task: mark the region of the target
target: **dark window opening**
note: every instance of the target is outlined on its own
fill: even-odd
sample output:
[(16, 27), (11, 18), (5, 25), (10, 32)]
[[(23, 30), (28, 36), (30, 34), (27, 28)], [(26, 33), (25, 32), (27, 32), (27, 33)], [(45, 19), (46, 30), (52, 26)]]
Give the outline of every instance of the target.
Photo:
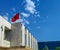
[(10, 41), (11, 37), (11, 30), (6, 30), (6, 29), (5, 27), (4, 39), (5, 40)]

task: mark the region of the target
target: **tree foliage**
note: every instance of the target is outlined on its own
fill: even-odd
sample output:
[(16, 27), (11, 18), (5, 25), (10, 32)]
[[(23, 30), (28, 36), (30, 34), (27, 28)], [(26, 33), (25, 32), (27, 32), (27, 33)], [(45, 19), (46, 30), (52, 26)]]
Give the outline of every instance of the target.
[(47, 46), (47, 45), (42, 49), (45, 50), (49, 50)]
[(60, 47), (56, 47), (55, 50), (60, 50)]

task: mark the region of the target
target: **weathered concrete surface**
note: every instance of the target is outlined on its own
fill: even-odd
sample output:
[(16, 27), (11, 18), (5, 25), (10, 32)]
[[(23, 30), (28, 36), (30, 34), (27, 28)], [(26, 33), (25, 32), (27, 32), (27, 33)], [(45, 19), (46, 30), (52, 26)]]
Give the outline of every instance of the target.
[(0, 50), (6, 50), (6, 48), (2, 48), (1, 46)]
[(18, 48), (14, 47), (16, 48), (5, 49), (8, 50), (29, 50), (31, 49), (22, 48)]
[(21, 24), (19, 23), (15, 23), (17, 24), (12, 24), (11, 30), (10, 35), (11, 33), (10, 38), (11, 36), (10, 44), (11, 42), (11, 47), (16, 46), (20, 46), (22, 43), (22, 37)]
[(12, 47), (10, 48), (0, 48), (0, 50), (33, 50), (25, 47), (24, 48), (18, 47)]

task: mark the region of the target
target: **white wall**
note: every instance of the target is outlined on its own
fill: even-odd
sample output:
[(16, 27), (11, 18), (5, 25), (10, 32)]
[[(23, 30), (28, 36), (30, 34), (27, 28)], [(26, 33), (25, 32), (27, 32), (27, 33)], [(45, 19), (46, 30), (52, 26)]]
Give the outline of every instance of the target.
[[(9, 29), (11, 29), (11, 24), (7, 21), (1, 16), (0, 17), (0, 40), (3, 40), (4, 39), (5, 27), (5, 26)], [(1, 30), (3, 29), (3, 31)], [(2, 26), (2, 29), (1, 28)]]
[(0, 23), (5, 26), (9, 29), (11, 29), (11, 24), (1, 16), (0, 17)]
[(26, 28), (26, 37), (27, 35), (26, 39), (27, 39), (26, 45), (28, 48), (28, 30)]
[[(8, 29), (11, 29), (11, 24), (3, 18), (2, 16), (0, 16), (0, 42), (1, 43), (0, 46), (2, 45), (2, 46), (6, 46), (4, 45), (5, 43), (3, 44), (3, 42), (6, 42), (6, 41), (4, 41), (4, 33), (5, 33), (5, 27), (7, 27)], [(9, 42), (8, 43), (9, 43)], [(7, 43), (6, 43), (7, 44)], [(7, 47), (7, 46), (6, 47)]]
[(26, 26), (22, 25), (22, 46), (25, 46), (25, 27)]
[(31, 37), (32, 36), (30, 32), (30, 48), (32, 48), (31, 44), (32, 46)]

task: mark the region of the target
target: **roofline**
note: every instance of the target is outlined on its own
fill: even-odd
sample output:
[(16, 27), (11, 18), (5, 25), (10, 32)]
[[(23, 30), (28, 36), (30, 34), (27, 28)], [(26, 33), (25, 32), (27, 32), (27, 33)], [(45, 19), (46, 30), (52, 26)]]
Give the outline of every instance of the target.
[(0, 16), (1, 17), (5, 19), (5, 20), (11, 24), (9, 21), (2, 16)]

